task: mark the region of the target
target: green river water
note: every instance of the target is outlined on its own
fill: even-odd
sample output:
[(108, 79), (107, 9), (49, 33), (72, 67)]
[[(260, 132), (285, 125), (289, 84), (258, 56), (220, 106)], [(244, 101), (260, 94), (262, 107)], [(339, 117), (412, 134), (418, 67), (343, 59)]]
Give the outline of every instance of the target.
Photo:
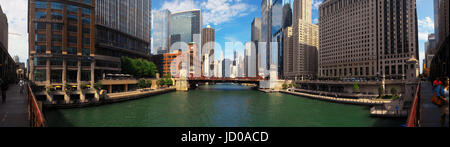
[(266, 94), (243, 86), (230, 84), (217, 84), (219, 85), (202, 86), (197, 89), (186, 92), (175, 92), (132, 101), (93, 107), (73, 109), (47, 110), (46, 115), (49, 127), (401, 127), (404, 123), (406, 119), (394, 119), (374, 118), (370, 117), (369, 112), (370, 107), (340, 104), (333, 103), (279, 93)]

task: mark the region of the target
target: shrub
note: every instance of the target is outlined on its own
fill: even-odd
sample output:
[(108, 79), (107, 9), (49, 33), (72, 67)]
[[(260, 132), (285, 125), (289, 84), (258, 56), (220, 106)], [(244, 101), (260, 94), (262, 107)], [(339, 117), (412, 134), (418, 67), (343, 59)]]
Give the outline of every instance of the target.
[(147, 84), (146, 86), (146, 81), (143, 79), (142, 79), (138, 81), (138, 87), (141, 88), (146, 88)]
[(283, 84), (282, 87), (284, 90), (288, 88), (288, 85), (287, 84)]
[(398, 93), (398, 89), (395, 87), (394, 86), (391, 90), (391, 92), (393, 95), (397, 95)]
[(356, 93), (360, 93), (360, 89), (358, 84), (356, 83), (354, 83), (353, 88), (353, 92)]

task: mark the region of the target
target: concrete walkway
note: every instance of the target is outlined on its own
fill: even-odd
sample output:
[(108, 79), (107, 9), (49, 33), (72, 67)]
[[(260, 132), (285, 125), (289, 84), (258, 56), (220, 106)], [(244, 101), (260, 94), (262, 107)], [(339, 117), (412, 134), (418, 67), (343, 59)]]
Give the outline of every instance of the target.
[(338, 103), (346, 104), (363, 105), (367, 105), (371, 106), (388, 104), (392, 102), (391, 100), (379, 100), (363, 99), (359, 99), (341, 98), (337, 98), (333, 97), (316, 95), (298, 92), (296, 92), (284, 90), (279, 92), (289, 94), (300, 96), (302, 96), (315, 99), (328, 101)]
[[(422, 82), (421, 91), (421, 99), (420, 118), (420, 123), (421, 127), (441, 127), (440, 122), (440, 115), (439, 108), (431, 102), (432, 96), (433, 96), (433, 92), (431, 83), (428, 81), (426, 82)], [(447, 118), (446, 127), (450, 126), (449, 125), (448, 120), (448, 115)]]
[(22, 94), (19, 93), (19, 86), (15, 85), (10, 85), (9, 89), (7, 91), (7, 96), (6, 103), (4, 104), (0, 103), (0, 127), (28, 127), (30, 126), (28, 118), (28, 102), (26, 96), (26, 91)]

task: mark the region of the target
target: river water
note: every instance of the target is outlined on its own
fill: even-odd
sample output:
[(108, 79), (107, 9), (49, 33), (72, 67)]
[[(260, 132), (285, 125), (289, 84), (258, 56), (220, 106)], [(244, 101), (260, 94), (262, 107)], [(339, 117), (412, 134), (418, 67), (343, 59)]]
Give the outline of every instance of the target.
[(201, 86), (196, 90), (192, 90), (188, 92), (175, 92), (138, 100), (131, 101), (95, 107), (73, 109), (47, 110), (46, 115), (49, 127), (400, 127), (405, 123), (405, 119), (392, 119), (374, 118), (370, 117), (369, 112), (370, 107), (340, 104), (332, 103), (279, 93), (266, 94), (244, 86), (229, 84), (217, 84), (219, 85)]

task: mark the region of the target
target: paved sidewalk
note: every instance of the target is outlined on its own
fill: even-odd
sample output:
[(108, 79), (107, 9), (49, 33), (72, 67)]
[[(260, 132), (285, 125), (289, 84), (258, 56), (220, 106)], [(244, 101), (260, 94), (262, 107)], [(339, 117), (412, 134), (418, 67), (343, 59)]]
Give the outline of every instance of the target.
[[(10, 85), (9, 89), (7, 91), (7, 96), (6, 103), (4, 104), (0, 103), (0, 127), (28, 127), (30, 126), (28, 118), (28, 102), (26, 96), (26, 91), (22, 94), (19, 93), (19, 86), (12, 84), (14, 85)], [(0, 100), (1, 102), (1, 97)]]
[[(431, 83), (428, 81), (426, 82), (422, 82), (421, 91), (421, 99), (420, 118), (421, 122), (420, 123), (421, 127), (441, 127), (440, 122), (440, 115), (439, 108), (431, 102), (432, 96), (433, 96), (433, 92)], [(449, 125), (448, 117), (447, 115), (446, 127), (450, 126)]]

